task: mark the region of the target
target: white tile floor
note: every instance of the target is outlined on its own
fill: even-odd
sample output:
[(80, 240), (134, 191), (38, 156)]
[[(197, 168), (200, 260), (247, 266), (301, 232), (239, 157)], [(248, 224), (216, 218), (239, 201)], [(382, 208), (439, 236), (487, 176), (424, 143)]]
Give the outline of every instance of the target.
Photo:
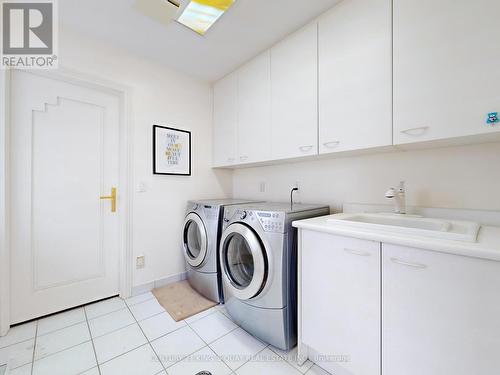
[(327, 375), (325, 371), (309, 361), (299, 367), (296, 361), (296, 350), (285, 352), (268, 345), (248, 334), (231, 320), (223, 306), (218, 306), (182, 321), (176, 323), (149, 292), (126, 300), (114, 298), (72, 310), (15, 327), (4, 337), (0, 337), (0, 375), (79, 375), (194, 375), (201, 371), (208, 371), (214, 375), (234, 374), (238, 375), (255, 374), (288, 374)]

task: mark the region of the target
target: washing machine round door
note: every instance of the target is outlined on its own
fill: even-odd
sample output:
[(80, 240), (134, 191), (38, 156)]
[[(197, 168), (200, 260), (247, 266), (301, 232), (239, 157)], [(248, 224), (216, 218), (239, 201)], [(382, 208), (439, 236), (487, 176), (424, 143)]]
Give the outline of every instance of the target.
[(184, 256), (189, 265), (193, 267), (198, 267), (203, 264), (207, 254), (207, 248), (208, 244), (206, 228), (201, 218), (195, 213), (191, 213), (186, 216), (185, 222), (184, 220), (183, 238)]
[(246, 300), (256, 297), (264, 287), (267, 277), (267, 259), (264, 247), (255, 232), (245, 225), (240, 223), (234, 223), (227, 227), (222, 236), (221, 241), (221, 265), (223, 277), (226, 286), (237, 299)]

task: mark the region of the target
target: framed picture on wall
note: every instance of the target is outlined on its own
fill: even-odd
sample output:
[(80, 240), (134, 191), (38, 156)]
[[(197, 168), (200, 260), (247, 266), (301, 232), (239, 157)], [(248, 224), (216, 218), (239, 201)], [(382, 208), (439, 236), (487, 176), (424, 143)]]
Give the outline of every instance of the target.
[(153, 174), (160, 175), (174, 175), (191, 176), (191, 132), (183, 130), (167, 127), (157, 125), (153, 125)]

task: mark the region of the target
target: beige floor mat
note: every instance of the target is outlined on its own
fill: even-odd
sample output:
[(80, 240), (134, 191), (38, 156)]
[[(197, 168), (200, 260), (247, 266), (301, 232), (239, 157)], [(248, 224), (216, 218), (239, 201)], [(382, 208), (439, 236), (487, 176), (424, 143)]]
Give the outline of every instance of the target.
[(188, 281), (182, 281), (180, 282), (172, 283), (162, 287), (154, 289), (152, 292), (159, 302), (169, 313), (175, 321), (180, 321), (217, 305), (218, 304), (202, 296), (189, 285)]

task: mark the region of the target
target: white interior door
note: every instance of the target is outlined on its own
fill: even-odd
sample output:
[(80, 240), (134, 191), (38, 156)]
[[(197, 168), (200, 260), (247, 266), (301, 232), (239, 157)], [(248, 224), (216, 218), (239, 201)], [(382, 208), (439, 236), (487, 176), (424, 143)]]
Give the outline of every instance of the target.
[(11, 324), (17, 323), (117, 294), (119, 290), (119, 211), (112, 212), (112, 202), (99, 196), (110, 196), (112, 187), (118, 187), (119, 169), (119, 97), (114, 94), (22, 71), (13, 71), (11, 86), (11, 182)]

